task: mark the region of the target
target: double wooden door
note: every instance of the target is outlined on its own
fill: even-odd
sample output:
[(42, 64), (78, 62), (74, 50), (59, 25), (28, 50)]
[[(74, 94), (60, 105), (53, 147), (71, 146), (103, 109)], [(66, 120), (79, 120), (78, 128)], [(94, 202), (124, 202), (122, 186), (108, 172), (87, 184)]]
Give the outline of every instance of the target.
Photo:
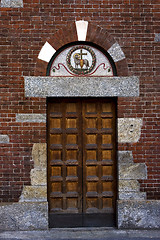
[(48, 150), (48, 191), (49, 213), (49, 223), (50, 227), (67, 227), (90, 226), (114, 226), (115, 222), (116, 182), (116, 103), (114, 99), (98, 98), (53, 98), (48, 101)]

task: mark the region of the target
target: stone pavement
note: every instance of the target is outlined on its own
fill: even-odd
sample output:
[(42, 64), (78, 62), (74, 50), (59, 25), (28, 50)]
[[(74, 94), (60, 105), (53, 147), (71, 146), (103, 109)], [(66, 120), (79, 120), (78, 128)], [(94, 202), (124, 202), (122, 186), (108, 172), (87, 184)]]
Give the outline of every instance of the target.
[(68, 229), (61, 228), (57, 228), (57, 229), (34, 231), (1, 231), (0, 234), (0, 240), (16, 240), (14, 239), (23, 240), (63, 240), (72, 240), (76, 239), (81, 240), (91, 239), (100, 240), (131, 240), (151, 240), (149, 239), (156, 240), (160, 239), (160, 230), (120, 230), (113, 228), (66, 228)]

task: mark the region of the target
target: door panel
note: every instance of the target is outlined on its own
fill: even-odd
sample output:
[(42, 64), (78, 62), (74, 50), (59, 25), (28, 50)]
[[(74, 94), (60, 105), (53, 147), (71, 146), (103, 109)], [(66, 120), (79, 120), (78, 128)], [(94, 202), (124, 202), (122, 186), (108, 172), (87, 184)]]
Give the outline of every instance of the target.
[(49, 104), (49, 109), (48, 121), (49, 125), (48, 140), (49, 149), (48, 150), (48, 172), (49, 182), (48, 186), (49, 190), (49, 208), (50, 212), (57, 213), (82, 213), (82, 206), (81, 202), (82, 196), (82, 179), (81, 142), (81, 135), (80, 128), (81, 130), (80, 113), (81, 115), (80, 108), (81, 110), (80, 103), (75, 103), (54, 101), (54, 104)]
[(116, 189), (116, 135), (115, 131), (116, 127), (116, 117), (115, 102), (104, 98), (88, 99), (84, 100), (80, 99), (64, 98), (53, 99), (48, 104), (48, 193), (49, 209), (50, 227), (98, 226), (113, 226), (115, 213)]

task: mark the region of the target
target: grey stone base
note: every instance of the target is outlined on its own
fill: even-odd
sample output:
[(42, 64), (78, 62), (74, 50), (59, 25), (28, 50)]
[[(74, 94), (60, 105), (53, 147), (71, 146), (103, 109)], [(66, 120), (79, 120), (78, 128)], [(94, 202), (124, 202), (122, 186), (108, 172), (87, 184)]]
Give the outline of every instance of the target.
[(47, 202), (35, 203), (31, 202), (33, 203), (22, 203), (2, 204), (0, 206), (0, 230), (4, 230), (2, 231), (9, 230), (44, 230), (48, 229), (48, 204)]
[(118, 203), (118, 228), (135, 229), (160, 229), (160, 201), (153, 200), (149, 201), (141, 200), (131, 200), (125, 201), (127, 200), (119, 200)]
[[(0, 231), (17, 230), (48, 230), (48, 202), (39, 202), (31, 203), (20, 203), (4, 204), (0, 204)], [(130, 200), (120, 200), (117, 202), (118, 208), (118, 228), (125, 229), (160, 229), (160, 201)]]

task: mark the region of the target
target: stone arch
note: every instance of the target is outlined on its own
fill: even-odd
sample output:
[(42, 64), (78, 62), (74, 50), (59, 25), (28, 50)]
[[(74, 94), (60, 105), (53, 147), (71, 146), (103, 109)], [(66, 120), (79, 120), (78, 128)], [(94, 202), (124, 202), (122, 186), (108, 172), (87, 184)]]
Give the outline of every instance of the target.
[[(119, 44), (107, 30), (99, 26), (89, 23), (88, 26), (86, 37), (86, 41), (94, 43), (100, 46), (101, 47), (110, 54), (114, 61), (116, 66), (118, 76), (127, 76), (129, 75), (127, 62), (124, 54)], [(73, 22), (73, 23), (65, 25), (65, 26), (57, 31), (52, 37), (45, 39), (45, 43), (46, 41), (56, 50), (69, 43), (78, 41), (76, 26), (75, 22)], [(46, 76), (46, 71), (48, 63), (37, 58), (35, 68), (35, 72), (34, 76)]]

